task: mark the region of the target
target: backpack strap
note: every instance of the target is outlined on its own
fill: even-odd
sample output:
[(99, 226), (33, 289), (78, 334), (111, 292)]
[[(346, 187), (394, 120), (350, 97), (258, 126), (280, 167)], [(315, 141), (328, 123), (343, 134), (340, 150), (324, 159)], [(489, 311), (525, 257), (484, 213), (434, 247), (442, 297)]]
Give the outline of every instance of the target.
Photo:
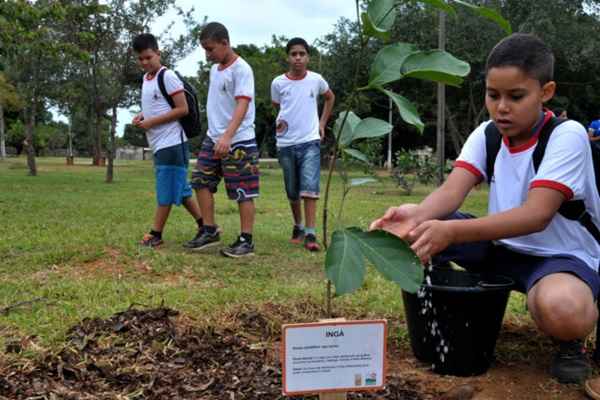
[(486, 167), (487, 183), (490, 184), (494, 173), (494, 166), (496, 158), (501, 146), (502, 136), (492, 120), (485, 128), (486, 146)]
[[(572, 200), (563, 202), (558, 211), (564, 217), (570, 220), (578, 221), (594, 238), (600, 244), (600, 231), (594, 223), (591, 216), (587, 211), (583, 200)], [(538, 138), (538, 142), (532, 156), (534, 171), (537, 172), (544, 156), (549, 139), (554, 129), (567, 120), (553, 117), (543, 126)]]
[(175, 108), (175, 104), (173, 100), (169, 94), (167, 93), (166, 88), (164, 82), (164, 75), (168, 68), (164, 68), (159, 71), (159, 73), (157, 78), (158, 80), (158, 85), (161, 92), (166, 101), (168, 102), (171, 108)]

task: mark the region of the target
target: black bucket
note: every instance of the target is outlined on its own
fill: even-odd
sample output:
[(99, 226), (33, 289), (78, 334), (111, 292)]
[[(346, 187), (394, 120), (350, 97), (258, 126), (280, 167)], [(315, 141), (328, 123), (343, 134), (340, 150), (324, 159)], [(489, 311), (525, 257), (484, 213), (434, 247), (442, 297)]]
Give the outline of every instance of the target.
[(418, 294), (411, 294), (403, 291), (404, 306), (412, 350), (418, 360), (431, 364), (434, 372), (445, 375), (466, 376), (478, 375), (487, 371), (493, 360), (496, 341), (499, 333), (510, 292), (514, 285), (513, 280), (507, 277), (476, 274), (448, 269), (440, 269), (434, 268)]

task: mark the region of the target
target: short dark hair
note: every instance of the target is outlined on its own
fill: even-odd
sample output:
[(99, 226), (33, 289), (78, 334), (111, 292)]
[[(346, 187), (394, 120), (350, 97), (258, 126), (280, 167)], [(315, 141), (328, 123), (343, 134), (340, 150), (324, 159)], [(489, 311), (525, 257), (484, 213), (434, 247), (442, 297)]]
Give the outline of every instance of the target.
[(145, 50), (150, 49), (158, 51), (158, 44), (157, 40), (154, 35), (148, 33), (144, 33), (138, 35), (133, 39), (132, 46), (135, 52), (140, 53)]
[(534, 35), (521, 33), (515, 33), (505, 38), (501, 41), (493, 48), (488, 57), (485, 70), (487, 74), (491, 68), (512, 66), (519, 68), (529, 76), (538, 80), (542, 86), (553, 79), (555, 58), (551, 50), (541, 39)]
[(563, 112), (567, 111), (566, 109), (561, 107), (558, 107), (554, 109), (553, 112), (555, 115), (556, 116), (560, 116)]
[(290, 54), (289, 53), (292, 47), (296, 45), (300, 45), (304, 47), (307, 53), (310, 53), (310, 49), (308, 43), (302, 38), (296, 37), (289, 40), (286, 46), (286, 53)]
[(206, 24), (202, 30), (200, 34), (200, 41), (209, 40), (218, 41), (227, 40), (229, 43), (229, 34), (227, 28), (223, 24), (216, 22), (211, 22)]

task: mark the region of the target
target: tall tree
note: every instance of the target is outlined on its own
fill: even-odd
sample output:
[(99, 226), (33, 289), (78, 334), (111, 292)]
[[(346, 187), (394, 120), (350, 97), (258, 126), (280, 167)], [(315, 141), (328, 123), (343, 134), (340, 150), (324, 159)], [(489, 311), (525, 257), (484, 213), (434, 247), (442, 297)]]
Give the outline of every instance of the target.
[(0, 73), (0, 159), (6, 159), (6, 134), (5, 111), (6, 109), (19, 110), (23, 108), (23, 103), (21, 99), (18, 95), (14, 86), (8, 81), (3, 73)]

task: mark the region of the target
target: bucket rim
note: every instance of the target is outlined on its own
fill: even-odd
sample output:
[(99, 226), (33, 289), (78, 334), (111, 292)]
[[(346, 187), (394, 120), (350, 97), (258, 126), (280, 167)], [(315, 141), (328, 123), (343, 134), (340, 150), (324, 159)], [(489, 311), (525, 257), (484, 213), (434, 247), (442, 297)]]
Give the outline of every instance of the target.
[[(457, 273), (473, 275), (481, 277), (477, 280), (477, 284), (472, 286), (460, 286), (436, 284), (424, 282), (422, 283), (421, 288), (425, 288), (443, 292), (480, 293), (486, 292), (507, 291), (513, 290), (515, 287), (515, 280), (505, 275), (499, 274), (490, 275), (486, 277), (485, 274), (476, 273), (472, 273), (468, 271), (463, 271), (451, 270)], [(488, 282), (490, 277), (494, 278), (494, 282)]]

